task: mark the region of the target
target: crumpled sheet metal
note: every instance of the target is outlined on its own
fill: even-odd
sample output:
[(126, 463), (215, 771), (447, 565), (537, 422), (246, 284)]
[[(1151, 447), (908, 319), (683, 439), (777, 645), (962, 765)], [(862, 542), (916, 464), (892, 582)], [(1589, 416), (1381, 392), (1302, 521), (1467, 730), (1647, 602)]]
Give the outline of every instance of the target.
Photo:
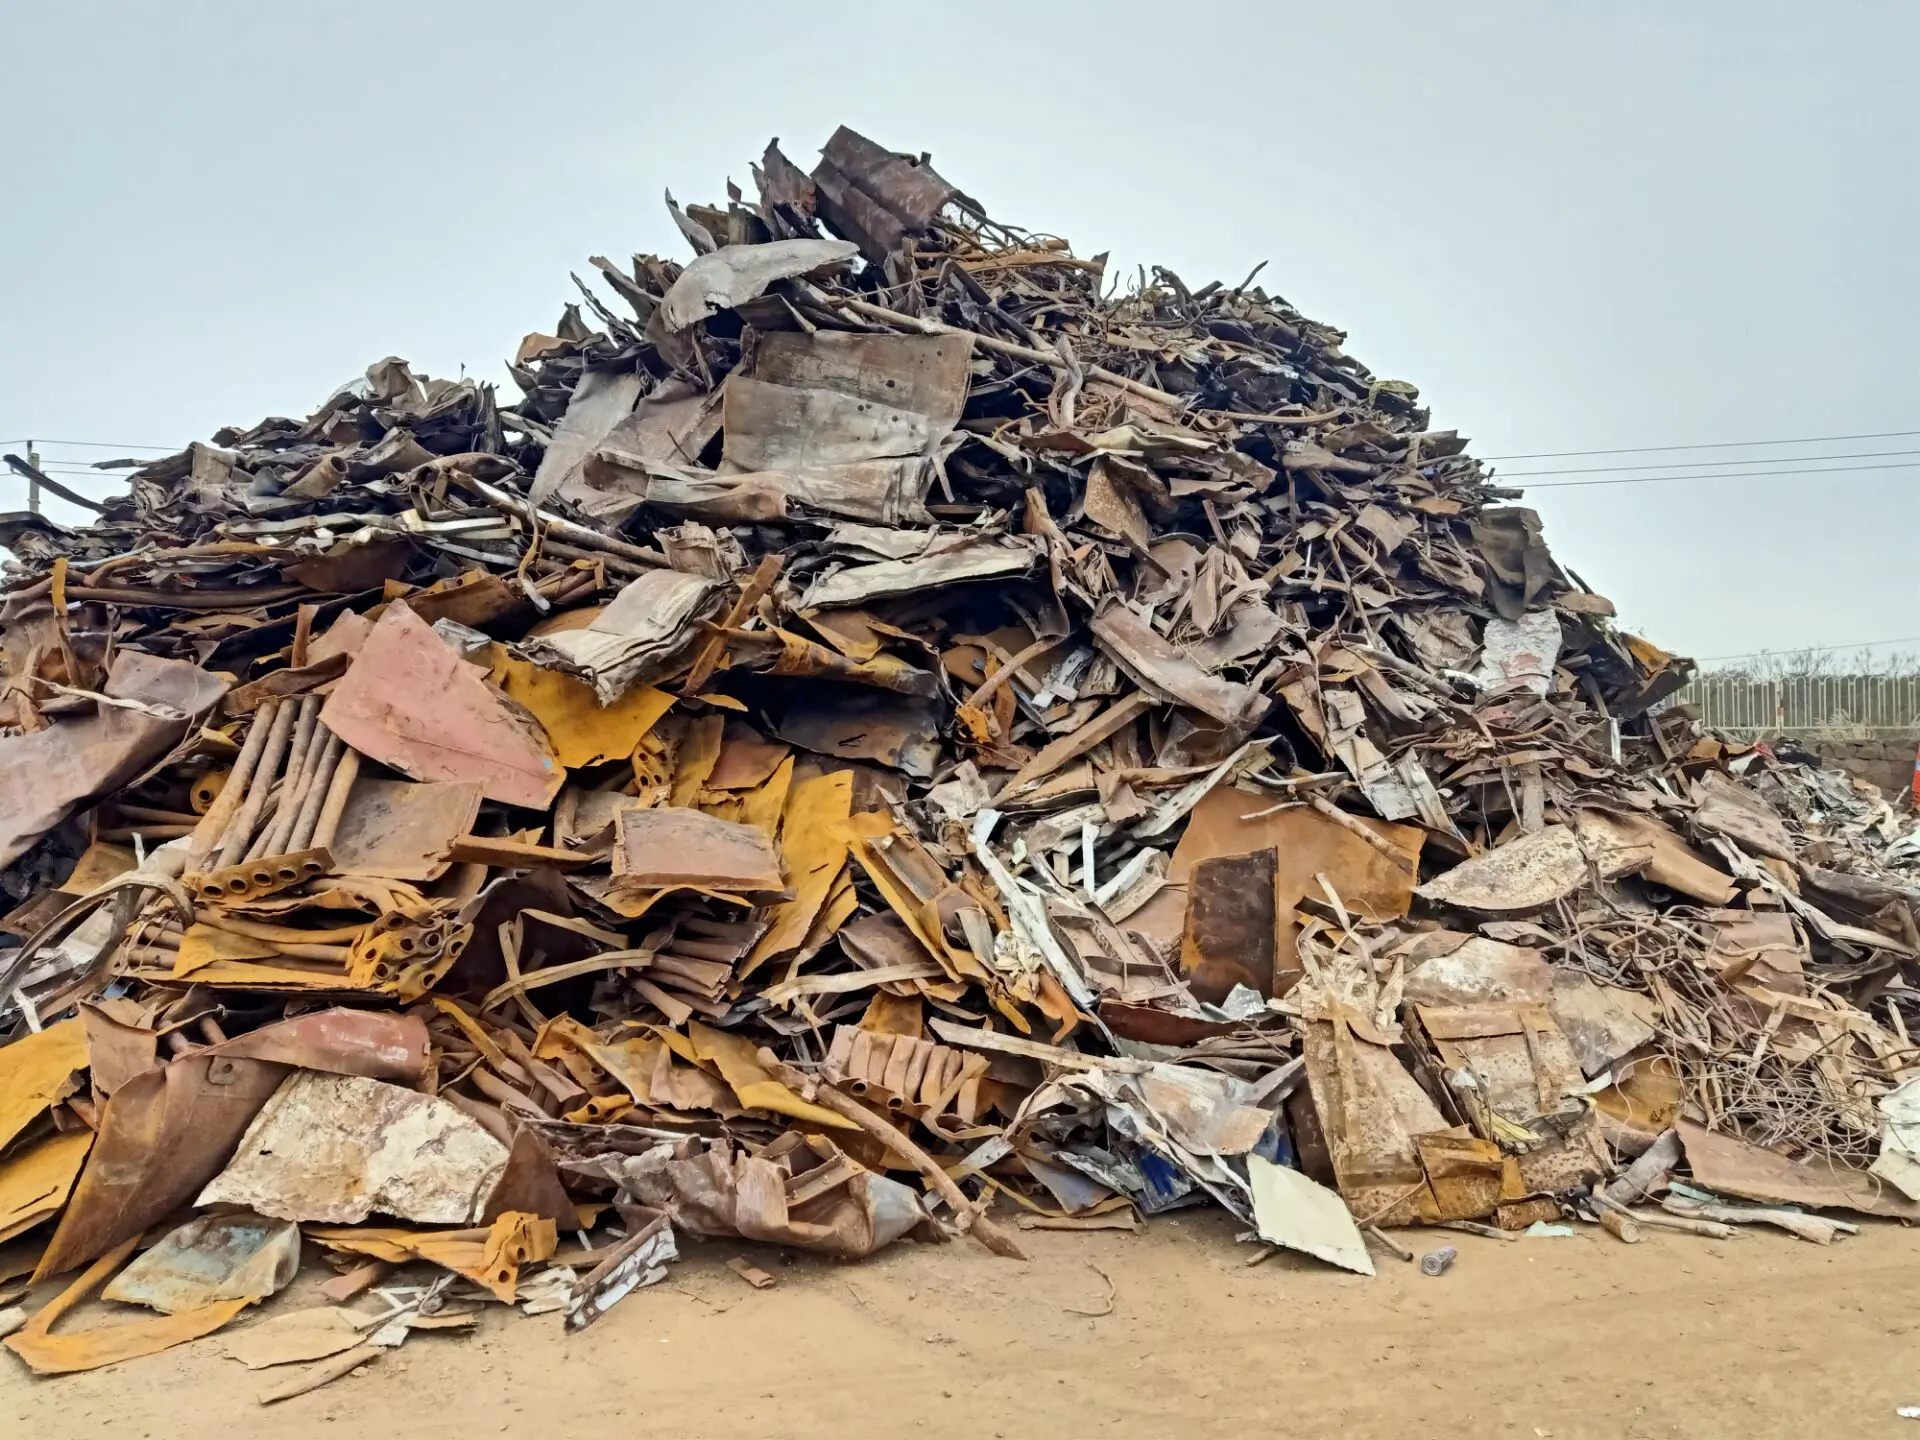
[(1467, 910), (1496, 914), (1538, 911), (1570, 896), (1585, 885), (1596, 866), (1603, 879), (1643, 870), (1651, 859), (1651, 848), (1609, 852), (1592, 858), (1574, 828), (1557, 824), (1465, 861), (1418, 888), (1416, 893), (1426, 900)]
[(1920, 1204), (1878, 1175), (1832, 1164), (1800, 1163), (1729, 1136), (1715, 1134), (1690, 1120), (1680, 1119), (1676, 1125), (1694, 1181), (1703, 1188), (1743, 1199), (1820, 1209), (1833, 1208), (1910, 1221), (1920, 1220)]
[(104, 1299), (144, 1305), (167, 1314), (177, 1314), (225, 1301), (258, 1301), (276, 1293), (290, 1283), (300, 1266), (300, 1231), (296, 1224), (239, 1213), (202, 1216), (172, 1231), (121, 1270), (101, 1293)]
[(118, 651), (101, 693), (111, 699), (152, 707), (165, 713), (101, 703), (92, 715), (60, 719), (40, 730), (0, 738), (0, 866), (9, 865), (45, 834), (79, 807), (130, 782), (149, 764), (162, 758), (226, 692), (227, 681), (190, 663), (128, 650)]
[(1499, 617), (1488, 621), (1483, 636), (1484, 649), (1475, 679), (1488, 692), (1520, 690), (1545, 697), (1553, 686), (1553, 671), (1563, 639), (1557, 615), (1550, 609), (1529, 612), (1514, 620)]
[(427, 1036), (418, 1018), (336, 1009), (299, 1017), (246, 1034), (135, 1075), (107, 1100), (91, 1156), (35, 1274), (43, 1279), (100, 1256), (187, 1203), (221, 1170), (259, 1111), (295, 1065), (394, 1080), (417, 1081), (425, 1069)]
[(53, 1333), (52, 1327), (96, 1292), (131, 1254), (140, 1239), (135, 1235), (104, 1255), (31, 1318), (23, 1329), (1, 1341), (38, 1374), (61, 1374), (91, 1370), (156, 1353), (202, 1337), (229, 1323), (251, 1302), (246, 1299), (223, 1300), (190, 1310), (69, 1333)]
[(38, 1033), (30, 1033), (0, 1049), (0, 1148), (10, 1144), (29, 1124), (65, 1094), (74, 1075), (87, 1067), (89, 1051), (86, 1028), (78, 1019), (58, 1022)]
[(776, 282), (843, 265), (858, 253), (858, 246), (841, 240), (789, 240), (753, 245), (724, 246), (698, 258), (685, 267), (662, 301), (658, 317), (669, 332), (682, 331), (722, 309), (732, 309), (758, 296)]
[(306, 1227), (307, 1236), (330, 1249), (367, 1255), (397, 1264), (420, 1258), (478, 1282), (504, 1303), (514, 1302), (520, 1267), (550, 1258), (556, 1250), (557, 1234), (553, 1220), (518, 1212), (505, 1212), (483, 1227), (445, 1231), (411, 1230), (393, 1227), (361, 1226), (348, 1228)]
[(0, 1162), (0, 1245), (57, 1215), (66, 1203), (92, 1144), (93, 1134), (84, 1128), (15, 1146)]
[[(663, 1143), (640, 1155), (605, 1155), (592, 1160), (565, 1162), (562, 1168), (612, 1181), (644, 1204), (667, 1212), (676, 1228), (705, 1237), (736, 1237), (826, 1254), (839, 1259), (860, 1259), (911, 1232), (929, 1217), (915, 1191), (853, 1162), (824, 1139), (815, 1139), (812, 1147), (790, 1146), (786, 1154), (801, 1156), (804, 1167), (792, 1173), (778, 1160), (752, 1156), (723, 1141)], [(837, 1182), (817, 1195), (807, 1196), (808, 1177)]]
[(602, 705), (613, 705), (632, 688), (661, 676), (686, 652), (697, 633), (694, 622), (709, 615), (718, 605), (718, 587), (709, 580), (674, 570), (658, 570), (633, 580), (584, 628), (557, 631), (523, 640), (517, 649), (529, 661), (579, 677), (590, 684)]
[(228, 1165), (198, 1194), (196, 1205), (241, 1205), (275, 1218), (331, 1224), (355, 1224), (378, 1212), (425, 1224), (477, 1223), (507, 1164), (508, 1148), (452, 1103), (368, 1078), (302, 1071), (289, 1075), (251, 1123)]
[(890, 561), (848, 567), (817, 583), (807, 594), (805, 604), (822, 609), (848, 607), (968, 582), (1009, 579), (1030, 573), (1039, 557), (1033, 546), (1011, 539), (999, 544), (977, 543), (910, 560)]
[(1010, 1131), (1014, 1135), (1044, 1131), (1051, 1111), (1100, 1117), (1111, 1135), (1134, 1155), (1125, 1162), (1094, 1156), (1078, 1145), (1062, 1145), (1055, 1151), (1060, 1162), (1121, 1193), (1149, 1212), (1168, 1207), (1198, 1189), (1244, 1221), (1253, 1217), (1252, 1200), (1243, 1158), (1260, 1147), (1276, 1125), (1276, 1115), (1256, 1102), (1260, 1093), (1235, 1077), (1193, 1067), (1156, 1063), (1125, 1068), (1103, 1066), (1061, 1075), (1030, 1093)]
[(1885, 1120), (1880, 1152), (1870, 1170), (1874, 1175), (1891, 1183), (1909, 1199), (1920, 1201), (1920, 1076), (1916, 1076), (1881, 1098), (1877, 1104)]
[[(1868, 1163), (1920, 1012), (1891, 976), (1920, 946), (1920, 825), (1791, 751), (1717, 741), (1656, 704), (1693, 665), (1625, 632), (1415, 390), (1353, 361), (1340, 336), (1253, 284), (1190, 288), (1164, 272), (1128, 288), (1045, 232), (999, 226), (930, 165), (842, 128), (810, 175), (769, 145), (746, 195), (669, 210), (689, 252), (595, 264), (602, 290), (517, 347), (514, 399), (383, 359), (303, 421), (275, 419), (149, 463), (91, 527), (0, 526), (13, 557), (0, 596), (0, 766), (126, 723), (167, 729), (42, 800), (27, 829), (74, 812), (0, 871), (0, 893), (36, 931), (24, 1020), (115, 992), (87, 1021), (89, 1069), (1, 1100), (8, 1223), (39, 1223), (66, 1198), (47, 1264), (97, 1257), (194, 1199), (290, 1075), (358, 1074), (449, 1105), (491, 1139), (498, 1178), (473, 1177), (450, 1225), (581, 1220), (543, 1136), (598, 1203), (609, 1146), (640, 1155), (664, 1136), (725, 1135), (658, 1160), (694, 1168), (659, 1194), (726, 1227), (861, 1254), (906, 1219), (875, 1146), (802, 1092), (822, 1035), (851, 1036), (829, 1063), (930, 1148), (923, 1170), (1074, 1212), (1215, 1200), (1245, 1216), (1255, 1159), (1339, 1186), (1357, 1217), (1473, 1218), (1575, 1185), (1654, 1140), (1689, 1102), (1801, 1162)], [(326, 994), (364, 1011), (419, 1002), (433, 1029), (338, 1053), (267, 1022)], [(185, 895), (172, 873), (212, 843), (242, 871), (285, 842), (314, 872), (268, 894)], [(200, 722), (99, 701), (128, 666), (229, 690)], [(660, 1270), (640, 1247), (576, 1296), (579, 1315)], [(649, 827), (729, 844), (620, 845)], [(1107, 1052), (1165, 1044), (1172, 1076)], [(402, 828), (390, 797), (452, 802)], [(70, 863), (82, 831), (128, 861)], [(429, 965), (395, 953), (457, 934)]]

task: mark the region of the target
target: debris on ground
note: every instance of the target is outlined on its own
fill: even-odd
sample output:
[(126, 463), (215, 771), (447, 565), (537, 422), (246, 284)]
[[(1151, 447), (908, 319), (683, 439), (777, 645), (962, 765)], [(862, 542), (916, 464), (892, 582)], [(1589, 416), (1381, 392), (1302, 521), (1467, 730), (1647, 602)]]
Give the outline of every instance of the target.
[[(1183, 1205), (1221, 1205), (1261, 1241), (1371, 1275), (1367, 1237), (1411, 1261), (1382, 1228), (1425, 1224), (1502, 1238), (1573, 1233), (1560, 1219), (1721, 1236), (1758, 1222), (1824, 1243), (1854, 1228), (1808, 1210), (1920, 1217), (1915, 1094), (1920, 827), (1874, 792), (1802, 754), (1705, 735), (1671, 699), (1693, 666), (1613, 624), (1613, 606), (1549, 551), (1538, 518), (1398, 381), (1374, 375), (1256, 278), (1195, 288), (1159, 268), (1129, 285), (1054, 236), (1001, 224), (930, 165), (840, 129), (810, 174), (773, 144), (722, 206), (669, 206), (692, 258), (592, 259), (599, 280), (510, 360), (518, 400), (382, 359), (303, 419), (273, 417), (126, 470), (127, 489), (82, 530), (9, 514), (0, 616), (0, 1229), (48, 1291), (4, 1343), (41, 1373), (90, 1368), (211, 1334), (286, 1284), (303, 1248), (335, 1265), (327, 1302), (236, 1333), (228, 1352), (249, 1366), (319, 1361), (265, 1401), (341, 1376), (420, 1330), (470, 1330), (482, 1302), (517, 1303), (578, 1329), (668, 1273), (681, 1242), (719, 1237), (855, 1260), (907, 1238), (1022, 1254), (1014, 1229), (1124, 1229)], [(94, 1294), (158, 1314), (53, 1330)]]

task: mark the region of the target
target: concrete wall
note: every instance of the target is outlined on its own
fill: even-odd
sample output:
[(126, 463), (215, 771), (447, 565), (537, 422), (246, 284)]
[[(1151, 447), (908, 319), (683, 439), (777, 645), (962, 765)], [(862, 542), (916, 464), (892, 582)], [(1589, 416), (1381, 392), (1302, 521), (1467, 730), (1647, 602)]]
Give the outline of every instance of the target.
[(1849, 773), (1878, 787), (1889, 800), (1912, 789), (1916, 747), (1920, 742), (1920, 732), (1882, 733), (1866, 740), (1837, 740), (1808, 735), (1803, 732), (1792, 737), (1798, 742)]

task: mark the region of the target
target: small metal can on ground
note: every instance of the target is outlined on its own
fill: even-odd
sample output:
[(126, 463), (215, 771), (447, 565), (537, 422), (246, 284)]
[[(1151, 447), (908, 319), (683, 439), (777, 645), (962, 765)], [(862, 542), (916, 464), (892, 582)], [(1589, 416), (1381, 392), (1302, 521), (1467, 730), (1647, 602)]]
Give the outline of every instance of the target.
[(1444, 1273), (1456, 1259), (1458, 1252), (1456, 1248), (1451, 1246), (1444, 1246), (1423, 1256), (1420, 1261), (1420, 1268), (1423, 1274), (1430, 1276), (1438, 1276)]

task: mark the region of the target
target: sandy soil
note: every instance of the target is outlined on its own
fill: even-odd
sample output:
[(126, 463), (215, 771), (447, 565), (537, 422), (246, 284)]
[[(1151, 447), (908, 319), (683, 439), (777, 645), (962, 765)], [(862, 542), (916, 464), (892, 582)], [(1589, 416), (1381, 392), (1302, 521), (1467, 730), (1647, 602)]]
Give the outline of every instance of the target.
[[(1192, 1214), (1137, 1234), (1024, 1233), (1033, 1263), (999, 1261), (973, 1246), (897, 1246), (864, 1266), (834, 1266), (736, 1246), (700, 1246), (659, 1287), (633, 1295), (583, 1337), (565, 1338), (559, 1319), (491, 1313), (478, 1335), (420, 1334), (355, 1377), (269, 1409), (254, 1396), (286, 1371), (248, 1372), (222, 1355), (220, 1337), (103, 1372), (36, 1381), (10, 1356), (0, 1356), (0, 1436), (67, 1437), (421, 1437), (793, 1437), (1181, 1437), (1258, 1435), (1368, 1437), (1828, 1437), (1920, 1435), (1894, 1408), (1920, 1402), (1913, 1333), (1920, 1322), (1920, 1233), (1882, 1224), (1828, 1249), (1761, 1232), (1723, 1243), (1667, 1234), (1628, 1248), (1597, 1232), (1508, 1244), (1455, 1235), (1461, 1258), (1438, 1280), (1385, 1257), (1373, 1281), (1284, 1255), (1252, 1268), (1223, 1216)], [(777, 1288), (754, 1292), (723, 1266), (741, 1252), (780, 1276)], [(318, 1269), (273, 1303), (275, 1311), (311, 1301)], [(1416, 1250), (1438, 1244), (1437, 1231), (1402, 1235)]]

